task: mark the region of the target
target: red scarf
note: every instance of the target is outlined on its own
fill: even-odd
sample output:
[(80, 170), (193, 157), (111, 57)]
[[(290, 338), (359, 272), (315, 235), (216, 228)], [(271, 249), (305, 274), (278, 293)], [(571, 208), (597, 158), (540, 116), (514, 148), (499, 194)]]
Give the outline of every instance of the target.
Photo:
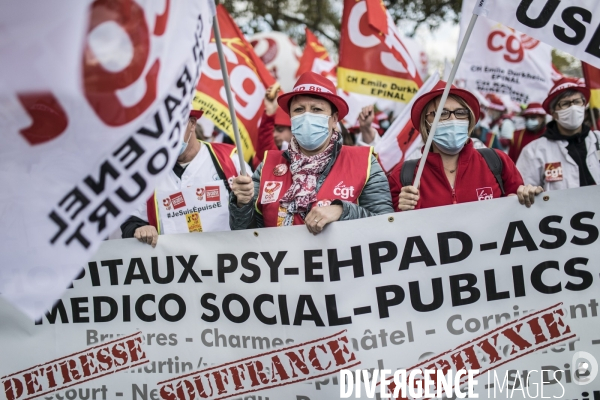
[(302, 153), (295, 138), (292, 138), (291, 144), (288, 152), (291, 161), (290, 170), (292, 177), (292, 184), (280, 201), (281, 205), (287, 209), (287, 215), (283, 225), (293, 225), (293, 213), (301, 213), (303, 218), (310, 204), (316, 201), (316, 186), (318, 177), (322, 174), (331, 159), (335, 144), (339, 139), (340, 133), (334, 130), (328, 145), (324, 151), (318, 154), (311, 156), (307, 156)]

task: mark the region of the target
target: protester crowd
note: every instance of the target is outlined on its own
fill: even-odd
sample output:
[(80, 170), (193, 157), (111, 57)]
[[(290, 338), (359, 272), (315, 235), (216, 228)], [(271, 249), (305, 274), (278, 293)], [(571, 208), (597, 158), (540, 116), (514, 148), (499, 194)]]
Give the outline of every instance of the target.
[[(234, 144), (221, 131), (203, 132), (198, 123), (201, 113), (191, 111), (177, 162), (171, 171), (158, 182), (154, 196), (139, 208), (121, 227), (123, 237), (134, 237), (155, 247), (160, 234), (233, 230), (303, 225), (315, 236), (333, 222), (454, 204), (516, 196), (520, 204), (530, 207), (542, 192), (597, 184), (600, 180), (600, 134), (592, 126), (596, 122), (587, 109), (591, 92), (582, 81), (572, 78), (563, 78), (554, 85), (543, 103), (530, 103), (519, 112), (510, 111), (501, 98), (495, 95), (481, 96), (453, 86), (445, 104), (426, 160), (422, 156), (423, 148), (404, 156), (403, 161), (390, 171), (383, 170), (372, 147), (384, 134), (394, 116), (370, 106), (364, 107), (355, 124), (347, 126), (348, 103), (337, 94), (334, 83), (320, 74), (307, 72), (300, 76), (293, 90), (277, 97), (270, 87), (265, 98), (256, 154), (243, 173)], [(420, 133), (423, 144), (427, 141), (446, 82), (440, 81), (430, 92), (422, 95), (414, 101), (411, 111), (411, 123)], [(194, 195), (198, 204), (184, 204), (195, 212), (176, 212), (182, 191), (201, 186)], [(421, 162), (425, 163), (419, 186), (413, 184)], [(157, 206), (161, 200), (171, 213)], [(219, 202), (203, 201), (219, 197)]]

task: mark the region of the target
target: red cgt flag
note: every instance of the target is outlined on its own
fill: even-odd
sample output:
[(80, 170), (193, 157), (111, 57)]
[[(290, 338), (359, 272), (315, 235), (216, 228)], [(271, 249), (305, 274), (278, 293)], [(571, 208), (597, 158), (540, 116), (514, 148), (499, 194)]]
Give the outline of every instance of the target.
[[(255, 53), (252, 46), (248, 42), (239, 28), (223, 6), (219, 5), (217, 9), (217, 16), (220, 28), (224, 52), (230, 79), (234, 100), (234, 105), (240, 133), (245, 161), (249, 161), (255, 153), (259, 123), (264, 109), (263, 100), (267, 88), (276, 82), (262, 61)], [(211, 41), (206, 52), (206, 61), (203, 67), (201, 76), (193, 102), (193, 108), (204, 111), (204, 115), (212, 121), (216, 127), (226, 132), (233, 140), (234, 136), (216, 45), (213, 34)]]
[(402, 42), (392, 19), (385, 9), (380, 0), (345, 0), (341, 31), (340, 54), (340, 60), (338, 68), (338, 86), (346, 91), (369, 95), (404, 103), (408, 103), (423, 83), (419, 75), (417, 66), (410, 56), (408, 51)]
[(586, 84), (591, 90), (590, 107), (600, 109), (600, 69), (597, 68), (587, 63), (582, 62), (582, 67), (586, 83)]
[(298, 77), (306, 72), (312, 71), (318, 73), (323, 73), (326, 75), (330, 73), (335, 73), (333, 70), (335, 66), (330, 57), (328, 52), (315, 35), (307, 28), (305, 28), (306, 39), (306, 43), (296, 75)]

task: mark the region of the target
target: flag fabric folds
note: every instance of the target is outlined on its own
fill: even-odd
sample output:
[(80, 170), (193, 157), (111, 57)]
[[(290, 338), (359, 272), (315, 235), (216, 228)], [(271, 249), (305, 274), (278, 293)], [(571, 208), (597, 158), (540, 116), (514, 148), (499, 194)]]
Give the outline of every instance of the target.
[(214, 2), (185, 0), (160, 2), (69, 0), (4, 2), (0, 7), (0, 24), (4, 41), (0, 46), (0, 124), (3, 142), (0, 151), (0, 255), (0, 294), (31, 318), (37, 318), (50, 309), (100, 244), (151, 194), (155, 182), (175, 164), (187, 124), (193, 92), (205, 59), (215, 9)]
[(478, 0), (474, 7), (474, 13), (494, 20), (545, 43), (546, 43), (596, 67), (600, 69), (600, 2), (593, 0), (564, 1), (554, 0), (543, 1), (501, 0)]
[[(255, 153), (259, 123), (264, 110), (263, 99), (267, 88), (276, 82), (262, 61), (256, 54), (252, 46), (246, 39), (236, 23), (227, 12), (223, 5), (218, 5), (217, 14), (234, 101), (234, 106), (239, 127), (244, 159), (249, 162)], [(216, 45), (213, 36), (206, 52), (207, 61), (204, 65), (193, 103), (194, 108), (204, 110), (204, 116), (212, 121), (216, 127), (223, 131), (234, 141), (234, 134), (225, 91)]]
[(339, 64), (337, 72), (338, 78), (338, 87), (347, 91), (377, 97), (402, 103), (408, 103), (422, 85), (422, 80), (419, 75), (417, 66), (410, 56), (401, 39), (393, 20), (379, 0), (345, 0), (341, 31)]

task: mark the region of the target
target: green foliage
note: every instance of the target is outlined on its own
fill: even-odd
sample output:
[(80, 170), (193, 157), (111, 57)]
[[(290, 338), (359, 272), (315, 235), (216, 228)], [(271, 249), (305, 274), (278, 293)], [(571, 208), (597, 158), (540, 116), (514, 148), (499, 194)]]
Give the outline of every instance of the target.
[(580, 78), (584, 76), (581, 68), (581, 64), (580, 60), (574, 57), (567, 53), (554, 49), (553, 48), (552, 55), (552, 62), (556, 67), (562, 74), (567, 76)]
[[(343, 0), (223, 0), (222, 2), (245, 34), (250, 35), (259, 32), (271, 30), (285, 32), (302, 45), (304, 41), (304, 27), (306, 26), (324, 41), (324, 44), (337, 48), (339, 44), (339, 33), (343, 8)], [(384, 0), (385, 5), (396, 22), (403, 20), (409, 20), (415, 24), (414, 30), (423, 23), (434, 30), (443, 20), (451, 20), (458, 21), (462, 0)]]

